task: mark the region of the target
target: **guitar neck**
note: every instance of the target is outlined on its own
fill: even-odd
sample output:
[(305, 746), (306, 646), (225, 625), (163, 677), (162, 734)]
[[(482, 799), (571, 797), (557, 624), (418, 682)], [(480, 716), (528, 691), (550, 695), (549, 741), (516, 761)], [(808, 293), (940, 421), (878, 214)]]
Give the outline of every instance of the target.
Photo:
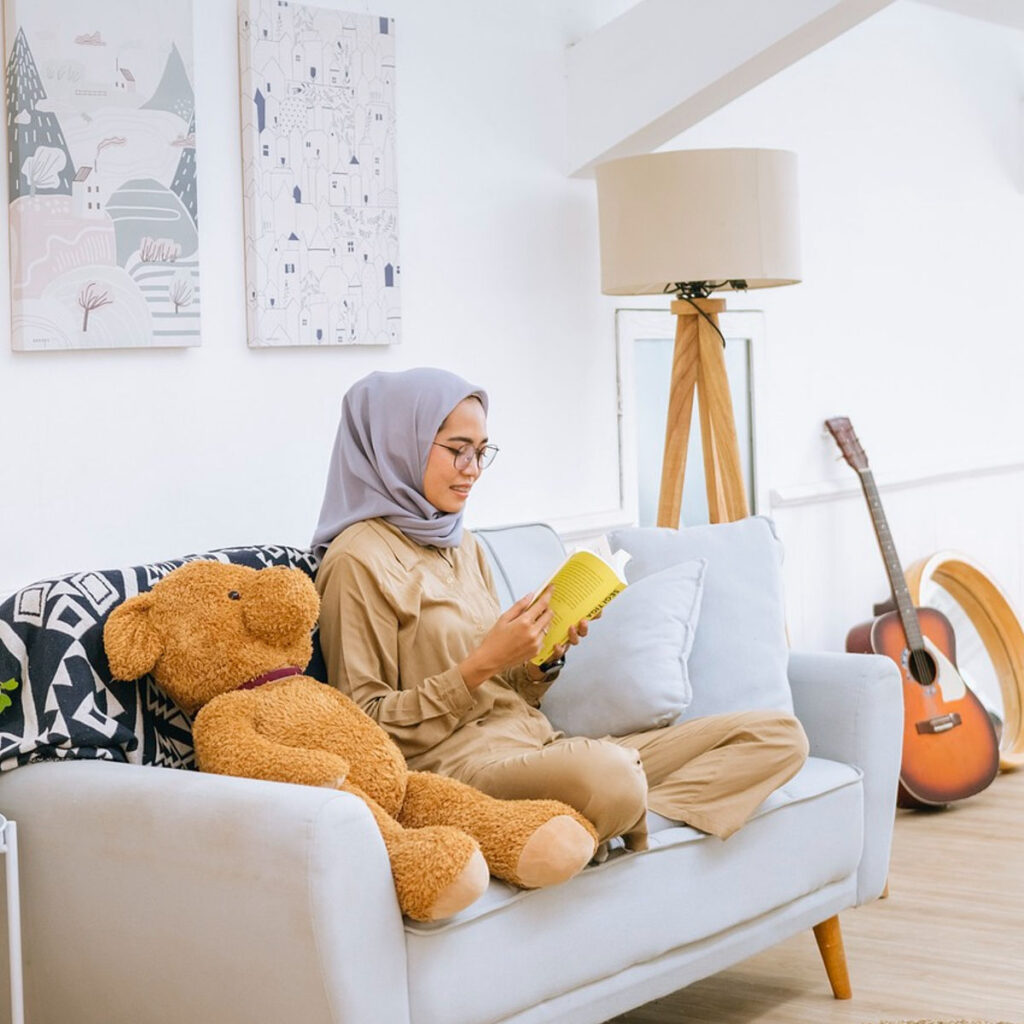
[(883, 558), (892, 594), (902, 623), (910, 650), (918, 650), (924, 646), (917, 614), (911, 598), (882, 505), (877, 486), (870, 468), (857, 469), (872, 518), (873, 525)]

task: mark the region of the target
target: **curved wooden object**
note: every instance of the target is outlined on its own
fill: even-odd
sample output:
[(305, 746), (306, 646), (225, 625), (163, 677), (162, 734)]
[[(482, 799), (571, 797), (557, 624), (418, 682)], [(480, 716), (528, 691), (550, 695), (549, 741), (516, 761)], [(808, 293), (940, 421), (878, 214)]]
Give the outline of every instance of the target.
[(955, 552), (943, 551), (915, 562), (904, 571), (913, 603), (920, 604), (922, 590), (932, 581), (945, 589), (963, 610), (979, 634), (998, 677), (1002, 696), (1004, 721), (1000, 745), (1000, 769), (1011, 770), (1024, 766), (1024, 628), (1002, 589), (974, 562), (966, 556)]

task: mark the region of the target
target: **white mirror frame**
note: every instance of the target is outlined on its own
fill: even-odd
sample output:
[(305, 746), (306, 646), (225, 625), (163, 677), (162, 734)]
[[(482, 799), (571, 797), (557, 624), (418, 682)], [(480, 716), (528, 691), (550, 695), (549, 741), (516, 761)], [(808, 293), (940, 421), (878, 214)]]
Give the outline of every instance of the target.
[[(675, 337), (676, 317), (667, 310), (619, 308), (616, 312), (618, 424), (621, 503), (625, 518), (636, 524), (639, 516), (639, 488), (636, 452), (638, 443), (636, 410), (634, 353), (637, 341), (664, 338), (671, 342)], [(770, 494), (767, 484), (766, 461), (766, 429), (757, 398), (764, 375), (764, 314), (757, 310), (729, 311), (719, 315), (719, 326), (727, 340), (745, 340), (749, 342), (750, 360), (750, 392), (749, 396), (752, 466), (751, 496), (754, 514), (769, 514)], [(664, 436), (658, 438), (659, 450), (663, 448)], [(734, 403), (739, 398), (734, 392)]]

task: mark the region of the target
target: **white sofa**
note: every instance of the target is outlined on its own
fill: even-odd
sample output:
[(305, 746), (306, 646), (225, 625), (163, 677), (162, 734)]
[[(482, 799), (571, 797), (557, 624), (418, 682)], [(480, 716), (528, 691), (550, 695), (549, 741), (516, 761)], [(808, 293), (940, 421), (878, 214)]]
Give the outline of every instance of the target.
[[(881, 894), (887, 874), (901, 739), (902, 705), (895, 667), (879, 656), (793, 653), (788, 673), (794, 707), (810, 739), (811, 757), (798, 775), (766, 801), (748, 824), (725, 843), (652, 815), (651, 848), (640, 855), (620, 850), (563, 886), (523, 893), (495, 880), (479, 902), (449, 921), (428, 926), (404, 920), (397, 909), (385, 850), (370, 814), (359, 800), (340, 792), (208, 775), (171, 768), (95, 760), (33, 762), (0, 775), (0, 812), (18, 822), (21, 862), (26, 1004), (29, 1024), (302, 1022), (306, 1024), (460, 1024), (601, 1021), (694, 982)], [(549, 571), (561, 548), (550, 529), (536, 526), (483, 532), (504, 601), (531, 588)], [(829, 954), (834, 983), (842, 987), (841, 950)], [(822, 999), (832, 999), (823, 971)]]

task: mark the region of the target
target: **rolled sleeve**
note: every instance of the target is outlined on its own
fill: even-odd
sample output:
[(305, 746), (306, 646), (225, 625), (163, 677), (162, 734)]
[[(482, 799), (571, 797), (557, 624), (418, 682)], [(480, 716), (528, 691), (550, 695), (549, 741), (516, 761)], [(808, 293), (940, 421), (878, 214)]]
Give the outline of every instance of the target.
[(542, 700), (548, 689), (553, 685), (554, 681), (533, 681), (529, 676), (527, 667), (525, 663), (507, 670), (498, 677), (503, 683), (518, 694), (526, 703), (535, 708), (539, 708)]

